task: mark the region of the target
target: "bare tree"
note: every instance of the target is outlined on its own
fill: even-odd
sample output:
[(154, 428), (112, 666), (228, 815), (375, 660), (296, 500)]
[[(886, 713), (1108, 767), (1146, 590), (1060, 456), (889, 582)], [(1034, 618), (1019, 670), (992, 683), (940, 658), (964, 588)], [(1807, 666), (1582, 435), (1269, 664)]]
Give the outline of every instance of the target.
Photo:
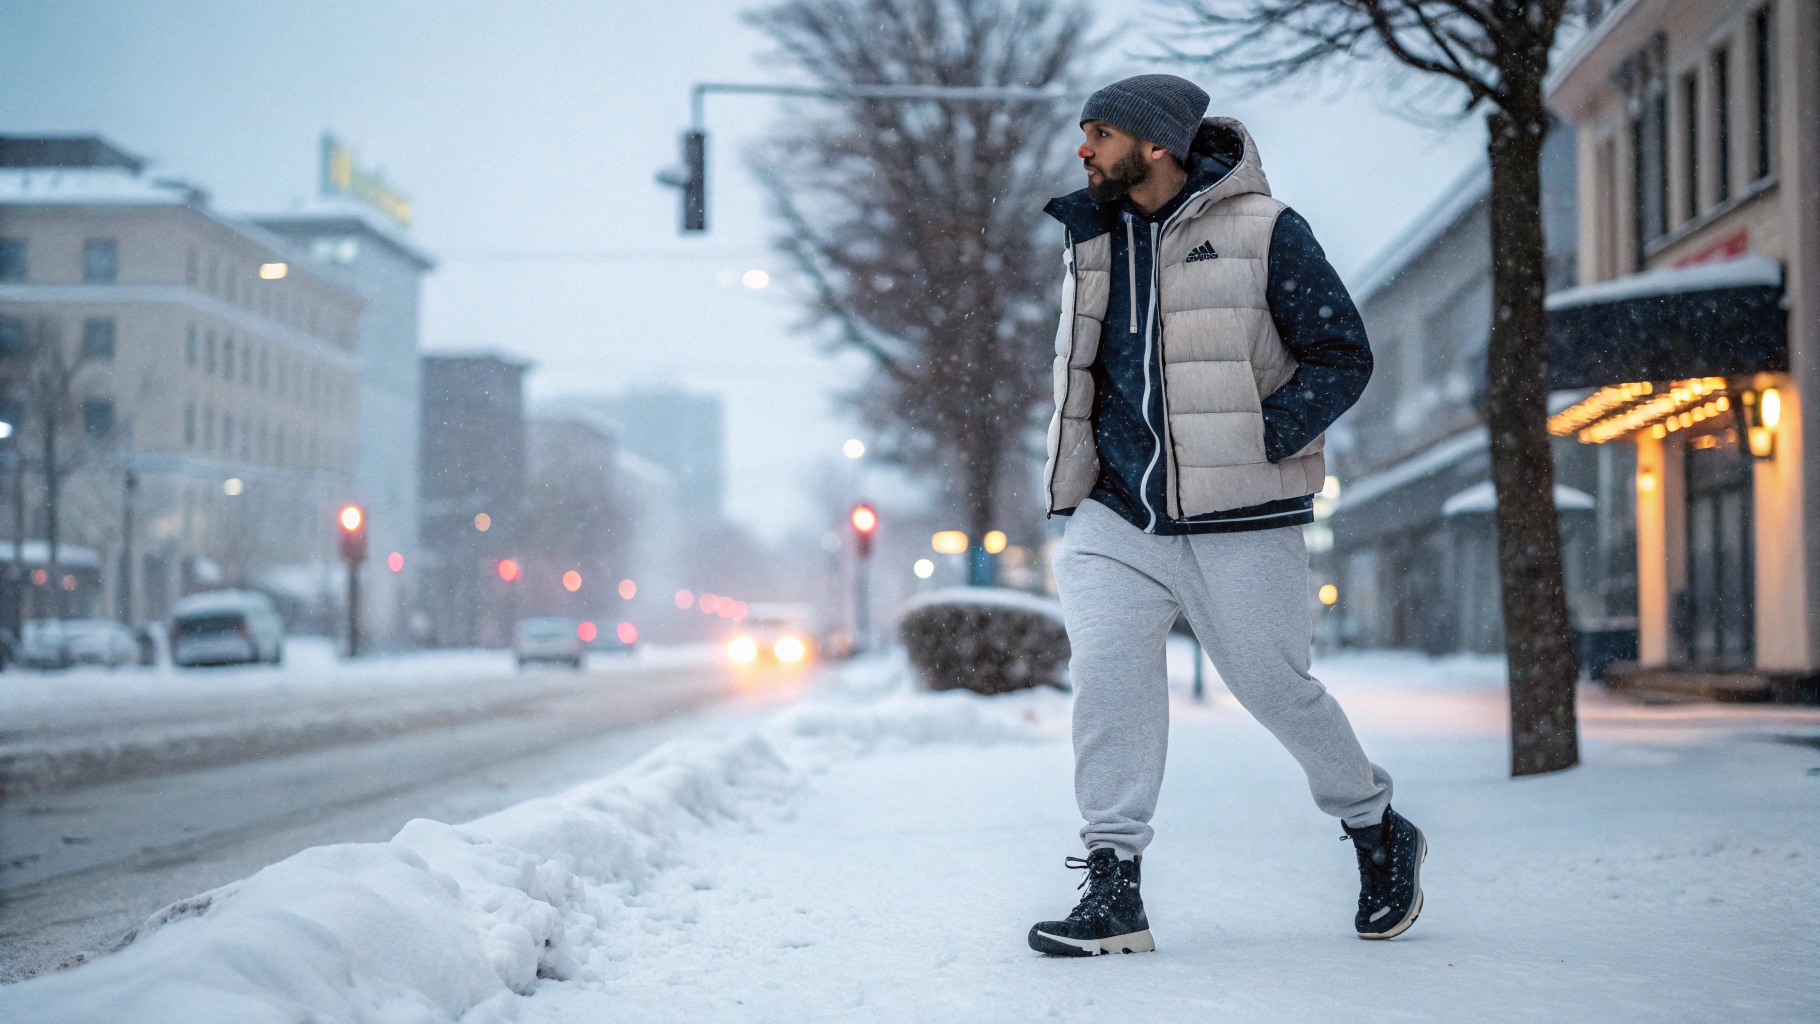
[(63, 341), (61, 322), (50, 315), (37, 320), (25, 352), (21, 389), (26, 409), (26, 419), (38, 445), (38, 469), (42, 485), (45, 538), (48, 546), (47, 570), (52, 586), (57, 586), (61, 520), (65, 484), (85, 463), (83, 404), (78, 385), (83, 372), (98, 355), (81, 346), (73, 354)]
[[(996, 102), (852, 100), (820, 117), (797, 120), (759, 157), (759, 170), (785, 228), (777, 243), (814, 289), (810, 322), (834, 328), (835, 345), (867, 355), (875, 371), (851, 401), (877, 436), (873, 450), (884, 458), (936, 475), (975, 538), (1000, 526), (1002, 485), (1033, 453), (1034, 413), (1047, 399), (1054, 312), (1048, 300), (1060, 271), (1053, 244), (1043, 243), (1041, 207), (1066, 166), (1065, 134), (1074, 111), (1045, 101)], [(1043, 0), (791, 0), (748, 16), (777, 43), (786, 62), (822, 85), (1048, 86), (1066, 84), (1087, 51), (1090, 15), (1084, 6)]]
[(1568, 768), (1578, 762), (1574, 661), (1566, 607), (1550, 444), (1545, 427), (1548, 380), (1540, 171), (1541, 150), (1549, 124), (1543, 93), (1551, 52), (1572, 0), (1170, 0), (1208, 46), (1194, 55), (1260, 85), (1352, 60), (1376, 61), (1461, 98), (1465, 110), (1487, 109), (1491, 178), (1492, 328), (1488, 351), (1488, 419), (1493, 481), (1498, 497), (1499, 560), (1508, 661), (1513, 775), (1526, 775)]

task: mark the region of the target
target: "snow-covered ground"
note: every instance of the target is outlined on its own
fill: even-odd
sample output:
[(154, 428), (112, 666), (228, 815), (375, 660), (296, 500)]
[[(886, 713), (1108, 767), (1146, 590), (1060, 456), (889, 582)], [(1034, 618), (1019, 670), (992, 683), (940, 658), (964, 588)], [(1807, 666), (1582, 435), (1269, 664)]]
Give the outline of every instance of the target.
[(1699, 1020), (1810, 1021), (1820, 1014), (1820, 860), (1812, 839), (1820, 818), (1820, 711), (1621, 703), (1589, 691), (1583, 700), (1584, 766), (1548, 777), (1508, 780), (1499, 668), (1491, 661), (1385, 655), (1331, 660), (1318, 667), (1398, 784), (1397, 805), (1430, 836), (1424, 917), (1403, 940), (1365, 944), (1349, 932), (1357, 877), (1337, 825), (1313, 810), (1293, 761), (1215, 685), (1206, 704), (1177, 701), (1170, 774), (1144, 881), (1158, 953), (1082, 961), (1041, 959), (1023, 946), (1030, 921), (1064, 913), (1077, 894), (1061, 857), (1076, 851), (1065, 696), (1047, 691), (990, 699), (910, 692), (878, 664), (736, 739), (672, 743), (611, 777), (459, 826), (415, 820), (388, 843), (318, 847), (161, 912), (119, 953), (0, 991), (0, 1019), (173, 1021), (1024, 1020)]

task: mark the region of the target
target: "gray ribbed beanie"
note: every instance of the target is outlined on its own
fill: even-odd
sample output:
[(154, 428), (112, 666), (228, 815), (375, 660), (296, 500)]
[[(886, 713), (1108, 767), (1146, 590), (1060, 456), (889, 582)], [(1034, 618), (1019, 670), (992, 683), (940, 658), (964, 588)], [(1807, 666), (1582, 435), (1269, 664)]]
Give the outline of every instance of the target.
[(1090, 96), (1082, 110), (1081, 121), (1102, 120), (1147, 141), (1163, 146), (1182, 164), (1186, 165), (1188, 153), (1209, 103), (1209, 95), (1193, 83), (1181, 77), (1165, 74), (1148, 74), (1127, 78), (1104, 87)]

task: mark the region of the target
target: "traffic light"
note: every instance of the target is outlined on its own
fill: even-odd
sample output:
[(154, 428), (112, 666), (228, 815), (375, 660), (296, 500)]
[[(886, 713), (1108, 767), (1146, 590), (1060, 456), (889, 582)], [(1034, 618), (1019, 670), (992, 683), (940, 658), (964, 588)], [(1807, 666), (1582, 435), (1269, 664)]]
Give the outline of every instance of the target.
[(860, 503), (854, 507), (850, 515), (850, 521), (855, 534), (857, 555), (863, 558), (870, 556), (873, 536), (878, 526), (879, 520), (876, 511), (868, 503)]
[(705, 167), (706, 133), (700, 130), (691, 130), (682, 135), (683, 166), (679, 169), (666, 170), (658, 175), (658, 182), (680, 190), (682, 205), (682, 230), (686, 232), (705, 232), (705, 200), (706, 190)]
[(350, 504), (341, 508), (336, 519), (341, 530), (340, 547), (342, 558), (351, 565), (357, 565), (367, 558), (367, 542), (366, 521), (363, 509), (359, 505)]

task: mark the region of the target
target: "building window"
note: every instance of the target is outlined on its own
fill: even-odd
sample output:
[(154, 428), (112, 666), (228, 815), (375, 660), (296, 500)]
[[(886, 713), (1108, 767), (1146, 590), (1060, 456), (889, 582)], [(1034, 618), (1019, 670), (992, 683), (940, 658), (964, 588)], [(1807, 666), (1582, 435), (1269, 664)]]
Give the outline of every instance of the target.
[(1721, 47), (1712, 53), (1711, 70), (1715, 111), (1714, 128), (1716, 200), (1721, 203), (1731, 199), (1731, 139), (1729, 71), (1729, 48)]
[(204, 371), (212, 375), (215, 371), (217, 364), (217, 348), (215, 331), (211, 329), (207, 332), (204, 350)]
[(109, 361), (114, 360), (116, 347), (116, 321), (111, 318), (89, 318), (83, 322), (80, 358)]
[(18, 357), (23, 354), (26, 348), (26, 325), (24, 320), (16, 317), (0, 316), (0, 359), (9, 359)]
[(219, 270), (219, 263), (216, 257), (211, 256), (208, 263), (207, 286), (207, 292), (212, 295), (217, 293)]
[(188, 325), (186, 333), (184, 353), (185, 365), (192, 368), (197, 365), (198, 357), (198, 336), (196, 327), (193, 323)]
[(183, 434), (186, 447), (194, 447), (196, 442), (196, 408), (193, 402), (185, 405)]
[(231, 456), (233, 451), (234, 427), (233, 417), (229, 414), (223, 412), (221, 426), (221, 449), (223, 453)]
[(22, 238), (0, 238), (0, 282), (21, 282), (26, 279), (27, 241)]
[(233, 339), (230, 335), (223, 341), (223, 375), (227, 380), (232, 381), (235, 375), (236, 359), (236, 347)]
[(1681, 85), (1681, 104), (1684, 123), (1683, 139), (1684, 153), (1685, 220), (1691, 220), (1699, 216), (1702, 209), (1700, 190), (1700, 138), (1699, 125), (1701, 106), (1699, 99), (1699, 81), (1697, 72), (1690, 72), (1683, 79)]
[(112, 283), (118, 280), (118, 258), (117, 243), (110, 239), (88, 239), (83, 244), (83, 281), (93, 283)]
[(186, 285), (193, 287), (198, 283), (199, 275), (199, 256), (195, 249), (190, 249), (187, 254), (186, 260), (185, 281)]
[(262, 348), (259, 353), (258, 364), (258, 386), (262, 391), (266, 390), (268, 383), (268, 351)]
[(211, 406), (204, 405), (201, 416), (203, 449), (207, 451), (212, 451), (214, 447), (215, 433), (214, 412)]
[(1768, 6), (1755, 11), (1753, 19), (1756, 125), (1756, 178), (1764, 178), (1772, 172), (1774, 86), (1772, 56), (1771, 13)]
[(91, 399), (84, 400), (82, 411), (84, 432), (92, 437), (102, 437), (109, 433), (114, 425), (115, 413), (114, 402), (110, 399)]

